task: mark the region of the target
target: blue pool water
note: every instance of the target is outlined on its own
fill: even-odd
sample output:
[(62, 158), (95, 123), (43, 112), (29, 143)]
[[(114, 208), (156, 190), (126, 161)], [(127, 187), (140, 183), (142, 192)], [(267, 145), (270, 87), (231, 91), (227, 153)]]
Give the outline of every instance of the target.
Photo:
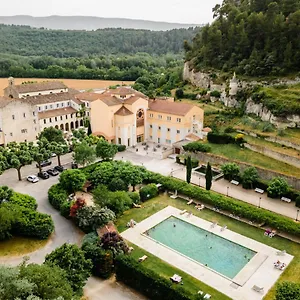
[(216, 235), (179, 219), (175, 217), (170, 217), (149, 230), (147, 231), (149, 236), (160, 243), (173, 249), (198, 262), (222, 274), (229, 278), (233, 279), (256, 253), (256, 252), (230, 241)]

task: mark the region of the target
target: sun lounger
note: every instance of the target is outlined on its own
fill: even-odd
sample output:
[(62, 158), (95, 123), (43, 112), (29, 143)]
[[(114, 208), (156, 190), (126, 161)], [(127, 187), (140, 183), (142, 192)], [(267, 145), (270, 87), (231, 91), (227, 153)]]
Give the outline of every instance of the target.
[(182, 277), (176, 274), (175, 274), (170, 278), (172, 282), (179, 283), (181, 282), (182, 278)]
[(251, 288), (257, 292), (263, 292), (264, 291), (264, 287), (260, 287), (256, 285), (255, 285)]
[(133, 247), (129, 247), (129, 251), (127, 252), (131, 253), (134, 249)]
[(211, 297), (211, 295), (209, 294), (205, 294), (204, 298), (202, 299), (210, 299)]
[(226, 225), (222, 227), (221, 230), (222, 231), (226, 230), (227, 228), (227, 226)]
[(202, 210), (206, 207), (202, 204), (201, 205), (197, 205), (194, 207), (198, 210)]
[(210, 227), (212, 228), (216, 227), (217, 223), (218, 222), (214, 222), (213, 225), (212, 223)]
[(182, 215), (186, 213), (188, 211), (186, 210), (182, 210), (180, 213), (180, 215)]
[(187, 205), (189, 205), (193, 203), (193, 200), (189, 200), (191, 201), (187, 202)]
[(147, 258), (147, 256), (145, 255), (141, 257), (137, 260), (140, 262), (142, 262), (146, 260)]
[(278, 250), (277, 255), (282, 256), (286, 254), (286, 250), (281, 250), (283, 251), (279, 251)]
[(135, 203), (133, 203), (134, 208), (141, 208), (142, 206)]

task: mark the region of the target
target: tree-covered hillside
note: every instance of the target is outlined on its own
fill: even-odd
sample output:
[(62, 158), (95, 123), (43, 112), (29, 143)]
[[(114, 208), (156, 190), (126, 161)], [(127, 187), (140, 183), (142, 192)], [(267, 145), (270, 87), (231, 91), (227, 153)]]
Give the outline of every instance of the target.
[(240, 74), (244, 74), (250, 76), (281, 75), (300, 71), (300, 0), (224, 0), (222, 5), (217, 5), (213, 10), (215, 21), (210, 25), (205, 26), (196, 36), (193, 40), (192, 44), (185, 43), (186, 59), (192, 62), (193, 67), (200, 69), (212, 68), (225, 71), (234, 70)]
[(152, 55), (160, 55), (168, 53), (173, 53), (177, 54), (183, 52), (183, 40), (191, 40), (198, 30), (193, 28), (187, 29), (176, 29), (168, 31), (154, 31), (127, 29), (104, 29), (93, 31), (71, 31), (39, 29), (31, 28), (27, 26), (14, 26), (0, 25), (0, 53), (6, 53), (27, 56), (41, 56), (66, 57), (84, 57), (92, 55), (119, 54), (134, 54), (140, 52), (145, 52)]

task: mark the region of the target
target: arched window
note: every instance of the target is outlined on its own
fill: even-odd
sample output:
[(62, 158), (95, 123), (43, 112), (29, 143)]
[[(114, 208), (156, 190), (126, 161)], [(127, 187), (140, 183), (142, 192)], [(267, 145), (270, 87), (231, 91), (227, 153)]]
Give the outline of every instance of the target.
[(143, 109), (139, 109), (136, 114), (137, 126), (138, 127), (144, 126), (144, 111)]

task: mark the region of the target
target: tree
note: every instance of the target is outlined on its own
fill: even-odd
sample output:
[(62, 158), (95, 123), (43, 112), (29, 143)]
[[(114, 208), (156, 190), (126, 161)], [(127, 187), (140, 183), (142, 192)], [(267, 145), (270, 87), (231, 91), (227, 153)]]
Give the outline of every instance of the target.
[(253, 185), (259, 178), (257, 171), (255, 167), (249, 167), (245, 169), (241, 176), (242, 182), (243, 189), (244, 188), (248, 189), (251, 188), (252, 190), (253, 186)]
[(108, 186), (111, 192), (112, 190), (112, 192), (119, 191), (127, 191), (128, 189), (128, 185), (120, 178), (113, 178), (109, 184), (109, 186)]
[(47, 127), (41, 132), (38, 138), (40, 140), (45, 139), (50, 143), (54, 142), (60, 144), (64, 144), (66, 143), (64, 138), (62, 130), (54, 128), (55, 127)]
[(138, 184), (142, 183), (144, 177), (143, 174), (144, 170), (146, 174), (146, 172), (145, 168), (138, 168), (138, 167), (126, 162), (127, 163), (123, 163), (116, 165), (115, 165), (117, 169), (116, 168), (115, 175), (113, 175), (117, 178), (121, 178), (127, 186), (130, 184), (135, 192), (135, 188)]
[(92, 206), (85, 206), (83, 207), (77, 211), (76, 218), (78, 225), (84, 232), (88, 233), (96, 230), (109, 222), (114, 220), (115, 216), (114, 212), (109, 209), (105, 208), (101, 208)]
[(208, 162), (206, 169), (205, 177), (206, 181), (206, 190), (210, 190), (212, 185), (212, 181), (213, 175), (210, 163)]
[(100, 139), (97, 144), (96, 149), (96, 155), (103, 160), (109, 160), (113, 159), (115, 155), (118, 151), (117, 145), (111, 144), (106, 141), (107, 140), (101, 139)]
[(84, 173), (80, 170), (76, 169), (66, 170), (62, 173), (61, 174), (59, 180), (61, 187), (70, 193), (74, 193), (74, 192), (82, 190), (83, 187), (86, 181), (86, 177)]
[(27, 280), (35, 286), (33, 290), (34, 294), (42, 299), (57, 299), (60, 297), (65, 300), (73, 300), (74, 298), (72, 287), (68, 281), (65, 271), (55, 265), (51, 266), (47, 264), (40, 265), (36, 264), (28, 264), (30, 265), (21, 264), (20, 269), (20, 273), (19, 275), (20, 279)]
[(235, 163), (226, 163), (221, 166), (221, 169), (224, 175), (224, 178), (231, 181), (232, 180), (236, 178), (239, 174), (240, 170), (239, 171), (239, 166)]
[(275, 299), (278, 300), (300, 300), (300, 284), (298, 283), (288, 282), (278, 283), (276, 290), (276, 294)]
[(49, 149), (49, 144), (48, 142), (44, 137), (37, 142), (37, 146), (34, 146), (31, 151), (31, 154), (33, 159), (37, 164), (39, 168), (39, 172), (42, 172), (41, 162), (48, 160), (51, 156), (51, 152)]
[[(12, 237), (11, 232), (16, 220), (19, 216), (19, 213), (13, 210), (9, 209), (10, 208), (3, 205), (1, 206), (0, 207), (0, 241), (8, 239)], [(0, 289), (1, 291), (1, 287)], [(1, 292), (0, 294), (1, 296)]]
[(88, 129), (87, 134), (88, 136), (92, 135), (92, 133), (91, 124), (89, 120), (88, 122)]
[(191, 179), (192, 171), (192, 162), (191, 157), (189, 154), (186, 160), (186, 179), (187, 183), (190, 183)]
[(57, 156), (58, 161), (58, 165), (61, 166), (61, 155), (66, 154), (68, 152), (68, 148), (67, 144), (63, 143), (53, 142), (49, 145), (49, 149), (53, 154), (54, 152)]
[(95, 161), (96, 157), (94, 148), (88, 145), (86, 141), (82, 141), (81, 143), (76, 146), (74, 152), (73, 157), (75, 162), (79, 164), (84, 166), (88, 163), (91, 163)]
[(119, 176), (116, 172), (114, 165), (110, 162), (102, 162), (101, 164), (97, 165), (97, 166), (93, 172), (89, 175), (89, 179), (92, 183), (94, 186), (98, 186), (100, 184), (109, 185), (113, 178), (119, 178)]
[(268, 195), (268, 197), (273, 198), (279, 198), (285, 195), (289, 190), (289, 186), (286, 180), (280, 177), (276, 177), (274, 178), (273, 178), (269, 185), (267, 189)]
[(91, 274), (92, 264), (91, 260), (85, 258), (84, 253), (77, 245), (63, 244), (62, 246), (56, 249), (46, 256), (45, 260), (45, 264), (54, 265), (58, 266), (66, 272), (66, 276), (73, 290), (79, 294), (81, 294), (86, 281)]
[(184, 91), (180, 88), (181, 89), (177, 89), (175, 93), (176, 100), (177, 99), (182, 99), (184, 96)]
[(128, 252), (129, 249), (126, 243), (123, 239), (118, 233), (114, 231), (115, 232), (108, 232), (104, 234), (101, 238), (100, 244), (103, 249), (107, 250), (111, 250), (114, 256), (115, 257), (120, 254), (124, 254)]
[(23, 144), (11, 143), (7, 145), (7, 146), (9, 150), (6, 157), (7, 159), (8, 166), (17, 170), (18, 176), (19, 181), (23, 180), (22, 179), (21, 173), (21, 169), (23, 166), (31, 164), (33, 162), (33, 158), (31, 153), (27, 144)]
[(1, 186), (0, 189), (0, 204), (4, 201), (9, 201), (11, 198), (13, 194), (13, 190), (6, 186)]

